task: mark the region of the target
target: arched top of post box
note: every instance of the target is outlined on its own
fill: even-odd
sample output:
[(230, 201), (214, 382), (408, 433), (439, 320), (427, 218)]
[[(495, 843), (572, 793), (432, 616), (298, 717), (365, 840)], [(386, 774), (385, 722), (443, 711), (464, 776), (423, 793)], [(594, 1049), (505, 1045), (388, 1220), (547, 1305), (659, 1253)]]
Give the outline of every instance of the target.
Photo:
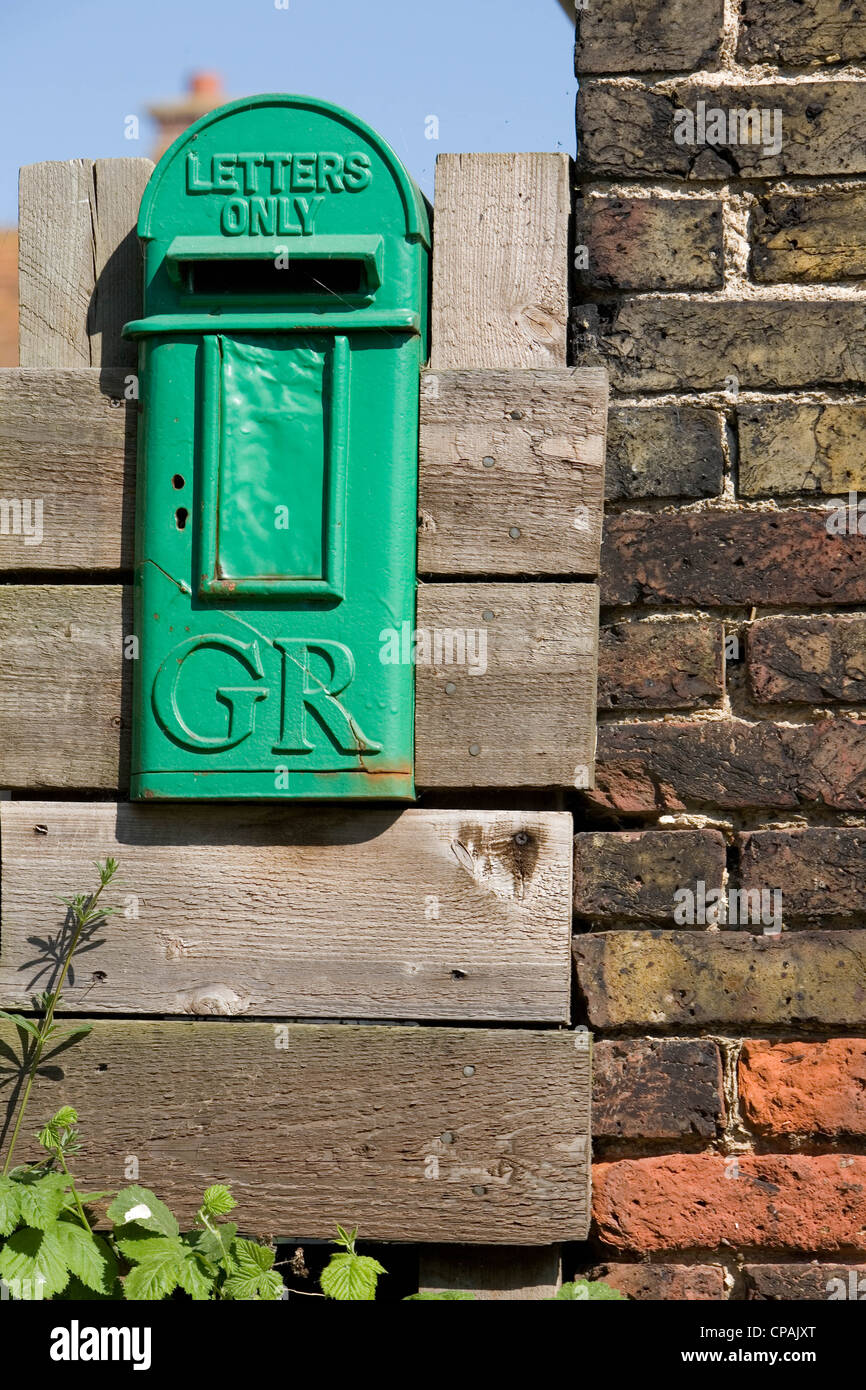
[[(429, 220), (423, 195), (387, 142), (361, 119), (325, 100), (300, 95), (266, 94), (235, 100), (209, 113), (189, 126), (161, 157), (146, 188), (140, 208), (137, 234), (146, 241), (188, 231), (222, 233), (228, 242), (258, 228), (266, 232), (272, 213), (276, 218), (276, 236), (296, 224), (300, 233), (327, 234), (347, 228), (333, 226), (326, 206), (335, 194), (346, 193), (342, 207), (353, 205), (352, 195), (381, 187), (383, 168), (402, 204), (402, 226), (395, 226), (389, 197), (377, 197), (369, 228), (430, 244)], [(222, 226), (205, 227), (200, 195), (213, 194)], [(281, 200), (274, 214), (272, 203)], [(355, 214), (349, 223), (362, 221)]]

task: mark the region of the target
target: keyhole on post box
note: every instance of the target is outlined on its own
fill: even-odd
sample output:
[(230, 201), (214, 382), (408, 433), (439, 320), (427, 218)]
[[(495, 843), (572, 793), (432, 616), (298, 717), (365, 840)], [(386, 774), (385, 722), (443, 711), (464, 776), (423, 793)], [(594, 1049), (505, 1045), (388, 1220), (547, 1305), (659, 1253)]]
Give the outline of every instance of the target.
[(181, 474), (175, 474), (172, 479), (173, 487), (177, 490), (182, 489), (185, 485), (185, 480)]
[(183, 507), (181, 507), (176, 510), (175, 516), (177, 529), (181, 531), (185, 529), (189, 513), (187, 509)]

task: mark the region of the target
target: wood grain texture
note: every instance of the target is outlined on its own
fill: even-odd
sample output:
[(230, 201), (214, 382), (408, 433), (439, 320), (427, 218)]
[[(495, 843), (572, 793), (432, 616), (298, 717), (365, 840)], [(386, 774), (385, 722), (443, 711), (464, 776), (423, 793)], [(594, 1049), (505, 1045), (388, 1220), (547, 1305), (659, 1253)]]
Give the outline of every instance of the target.
[(594, 760), (598, 595), (596, 585), (575, 583), (421, 584), (418, 593), (418, 629), (483, 631), (486, 644), (486, 669), (483, 674), (465, 667), (418, 664), (416, 675), (416, 780), (420, 787), (590, 787)]
[(551, 153), (440, 154), (436, 168), (435, 221), (433, 264), (431, 368), (561, 367), (566, 365), (569, 266), (568, 241), (571, 205), (569, 156)]
[[(598, 567), (603, 486), (607, 385), (606, 373), (595, 369), (427, 372), (422, 376), (419, 478), (419, 571), (433, 574), (596, 574)], [(0, 535), (0, 570), (115, 570), (132, 566), (137, 402), (125, 399), (125, 370), (36, 370), (0, 368), (0, 497), (43, 498), (44, 538), (40, 546), (25, 545), (19, 534)]]
[[(438, 632), (443, 663), (417, 665), (416, 716), (416, 781), (420, 788), (529, 787), (591, 785), (594, 744), (598, 590), (594, 584), (421, 584), (418, 595), (417, 628), (428, 631), (434, 656)], [(0, 786), (28, 791), (55, 789), (123, 790), (127, 784), (131, 661), (125, 660), (123, 638), (132, 631), (131, 592), (116, 585), (0, 585)], [(448, 634), (462, 631), (475, 646), (476, 663), (449, 664)]]
[(109, 585), (1, 585), (0, 590), (0, 788), (64, 788), (113, 789), (128, 782), (132, 662), (123, 659), (123, 637), (132, 633), (132, 589)]
[(92, 364), (87, 325), (95, 285), (93, 161), (84, 159), (37, 163), (21, 168), (19, 183), (19, 363), (27, 367), (78, 367)]
[[(245, 1023), (97, 1020), (87, 1040), (47, 1060), (32, 1091), (32, 1113), (44, 1116), (73, 1097), (87, 1141), (75, 1164), (83, 1188), (124, 1187), (127, 1156), (137, 1155), (142, 1184), (154, 1187), (185, 1223), (193, 1216), (205, 1186), (216, 1180), (229, 1183), (239, 1204), (236, 1220), (248, 1232), (299, 1239), (331, 1238), (337, 1221), (358, 1225), (366, 1239), (523, 1245), (585, 1239), (588, 1225), (589, 1052), (570, 1031), (367, 1026)], [(4, 1022), (0, 1038), (14, 1048), (17, 1031)], [(35, 1139), (27, 1138), (20, 1158), (35, 1156)]]
[(133, 370), (137, 363), (137, 343), (121, 338), (123, 324), (141, 316), (143, 261), (142, 248), (136, 231), (140, 202), (154, 165), (148, 158), (97, 159), (94, 164), (94, 255), (96, 275), (95, 294), (88, 325), (91, 347), (91, 363), (98, 366), (121, 366)]
[(428, 371), (422, 379), (420, 420), (418, 569), (433, 574), (598, 574), (602, 518), (608, 376), (600, 369)]
[(135, 345), (123, 342), (119, 333), (124, 322), (138, 314), (140, 305), (141, 261), (135, 230), (140, 199), (153, 165), (147, 158), (48, 161), (21, 168), (19, 200), (19, 232), (20, 364), (24, 367), (56, 368), (132, 366), (136, 359)]
[(2, 860), (2, 933), (0, 937), (0, 1006), (26, 1008), (35, 993), (51, 984), (65, 916), (57, 900), (89, 889), (94, 862), (113, 855), (121, 864), (120, 887), (111, 898), (122, 910), (97, 932), (64, 988), (64, 1009), (72, 1012), (568, 1022), (569, 1011), (571, 908), (571, 818), (568, 814), (371, 809), (354, 807), (195, 806), (5, 801), (0, 804), (0, 856)]
[(42, 504), (42, 538), (39, 544), (29, 543), (9, 525), (0, 535), (0, 570), (57, 570), (78, 571), (131, 569), (133, 562), (134, 499), (137, 420), (137, 402), (125, 399), (124, 369), (38, 370), (9, 368), (0, 370), (0, 497), (38, 499)]

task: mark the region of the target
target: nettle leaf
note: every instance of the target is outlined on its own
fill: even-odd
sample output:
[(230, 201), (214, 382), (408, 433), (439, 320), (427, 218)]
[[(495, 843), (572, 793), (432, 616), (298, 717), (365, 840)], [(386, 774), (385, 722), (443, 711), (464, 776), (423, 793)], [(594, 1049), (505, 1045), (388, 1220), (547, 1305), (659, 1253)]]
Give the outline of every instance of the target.
[(48, 1172), (37, 1176), (27, 1175), (18, 1180), (21, 1219), (28, 1225), (46, 1230), (54, 1226), (63, 1208), (67, 1180), (64, 1174)]
[(146, 1228), (135, 1223), (131, 1223), (125, 1226), (115, 1228), (114, 1235), (115, 1244), (125, 1258), (134, 1263), (169, 1254), (179, 1260), (185, 1258), (187, 1251), (179, 1236), (165, 1236), (155, 1234)]
[(195, 1253), (186, 1251), (184, 1256), (178, 1263), (178, 1282), (181, 1288), (196, 1301), (206, 1301), (210, 1299), (214, 1285), (214, 1275), (209, 1270), (204, 1260)]
[(273, 1250), (242, 1238), (234, 1241), (231, 1249), (232, 1271), (222, 1288), (223, 1297), (238, 1301), (273, 1301), (280, 1298), (284, 1287), (282, 1278), (272, 1267), (275, 1258)]
[(122, 1286), (119, 1280), (115, 1280), (107, 1292), (98, 1292), (90, 1288), (73, 1275), (63, 1292), (56, 1296), (60, 1301), (120, 1301), (123, 1297)]
[(224, 1260), (226, 1251), (230, 1251), (238, 1229), (234, 1223), (226, 1222), (219, 1225), (220, 1236), (209, 1230), (197, 1231), (186, 1233), (182, 1238), (185, 1245), (208, 1260), (215, 1262), (220, 1262)]
[(564, 1283), (557, 1292), (553, 1301), (587, 1301), (591, 1300), (600, 1301), (628, 1301), (625, 1295), (602, 1281), (589, 1281), (585, 1279), (580, 1279), (575, 1281)]
[(48, 1297), (61, 1292), (66, 1286), (70, 1273), (65, 1260), (63, 1250), (55, 1232), (23, 1227), (9, 1236), (0, 1249), (0, 1276), (10, 1288), (14, 1297), (29, 1298)]
[(343, 1252), (332, 1255), (320, 1278), (320, 1286), (327, 1297), (342, 1301), (371, 1301), (375, 1299), (378, 1277), (386, 1272), (383, 1266), (372, 1257)]
[(65, 1260), (72, 1274), (82, 1283), (97, 1293), (109, 1294), (116, 1281), (118, 1272), (116, 1258), (103, 1238), (90, 1232), (73, 1220), (60, 1219), (54, 1230)]
[(208, 1216), (216, 1216), (225, 1215), (232, 1211), (237, 1205), (228, 1187), (222, 1184), (214, 1184), (207, 1188), (203, 1196), (202, 1207)]
[(401, 1301), (475, 1301), (475, 1295), (467, 1291), (455, 1290), (445, 1290), (437, 1292), (426, 1291), (407, 1296)]
[(6, 1236), (10, 1234), (17, 1224), (21, 1213), (20, 1198), (20, 1185), (14, 1182), (7, 1176), (0, 1176), (0, 1236)]
[(120, 1191), (108, 1209), (108, 1216), (118, 1227), (133, 1222), (150, 1230), (168, 1236), (179, 1236), (179, 1225), (168, 1207), (149, 1190), (139, 1186), (133, 1185)]
[(179, 1282), (179, 1266), (181, 1262), (173, 1249), (169, 1248), (160, 1254), (153, 1254), (132, 1269), (123, 1281), (123, 1292), (125, 1300), (134, 1301), (159, 1301), (167, 1298), (173, 1293)]

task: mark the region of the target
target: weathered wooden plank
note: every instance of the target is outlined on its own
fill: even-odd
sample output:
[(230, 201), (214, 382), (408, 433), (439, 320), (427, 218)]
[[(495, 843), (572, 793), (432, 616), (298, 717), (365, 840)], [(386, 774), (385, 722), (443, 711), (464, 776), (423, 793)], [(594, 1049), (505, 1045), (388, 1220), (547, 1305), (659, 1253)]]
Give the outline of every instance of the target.
[[(137, 1155), (141, 1180), (190, 1220), (204, 1187), (216, 1179), (231, 1184), (242, 1228), (257, 1234), (311, 1239), (333, 1236), (335, 1222), (357, 1224), (367, 1239), (521, 1245), (585, 1239), (587, 1232), (589, 1101), (589, 1052), (570, 1031), (245, 1023), (96, 1020), (92, 1035), (41, 1070), (30, 1101), (33, 1115), (51, 1114), (62, 1102), (76, 1105), (86, 1141), (75, 1167), (83, 1187), (123, 1187), (128, 1155)], [(14, 1047), (16, 1030), (2, 1023), (0, 1037)], [(36, 1147), (28, 1137), (21, 1159)]]
[[(607, 375), (595, 369), (427, 372), (422, 379), (419, 481), (419, 570), (432, 574), (595, 574), (598, 567), (603, 486)], [(38, 550), (10, 525), (0, 532), (0, 570), (115, 570), (132, 565), (137, 407), (126, 391), (124, 371), (0, 369), (0, 497), (42, 499), (43, 540)]]
[(136, 347), (120, 338), (121, 325), (140, 311), (141, 257), (135, 229), (140, 198), (153, 166), (147, 158), (126, 158), (39, 163), (21, 168), (19, 234), (20, 362), (23, 367), (54, 368), (132, 366), (136, 359)]
[(421, 787), (586, 787), (592, 785), (595, 733), (598, 590), (592, 583), (456, 583), (419, 586), (417, 627), (431, 632), (462, 632), (485, 652), (485, 665), (418, 664), (416, 692), (416, 781)]
[(440, 574), (597, 574), (603, 505), (607, 377), (602, 369), (480, 370), (427, 372), (422, 381), (419, 474), (419, 571)]
[(133, 562), (133, 525), (137, 416), (137, 401), (125, 399), (124, 369), (88, 370), (0, 369), (0, 498), (40, 505), (39, 539), (27, 538), (13, 513), (0, 528), (0, 571), (37, 570), (81, 571), (131, 569)]
[(124, 658), (123, 636), (132, 633), (132, 590), (118, 586), (57, 585), (1, 585), (0, 590), (0, 786), (8, 788), (63, 788), (114, 789), (128, 783), (132, 664)]
[[(421, 584), (418, 597), (417, 631), (427, 634), (430, 661), (417, 664), (416, 725), (416, 781), (421, 788), (526, 787), (592, 785), (598, 596), (596, 585), (546, 583)], [(113, 792), (127, 783), (131, 664), (123, 638), (133, 631), (129, 593), (114, 585), (1, 585), (0, 590), (0, 786), (24, 790), (85, 788)]]
[(25, 367), (78, 367), (92, 364), (87, 325), (95, 284), (93, 228), (94, 210), (93, 161), (86, 159), (37, 163), (21, 168), (19, 184), (19, 362)]
[(95, 294), (88, 326), (91, 343), (91, 361), (94, 365), (136, 367), (138, 344), (121, 338), (121, 331), (125, 323), (140, 316), (142, 309), (142, 252), (136, 229), (141, 198), (154, 166), (148, 158), (129, 158), (97, 159), (93, 167), (95, 216), (94, 223)]
[(73, 1012), (567, 1022), (569, 1017), (572, 818), (566, 814), (260, 806), (189, 806), (7, 801), (0, 804), (0, 857), (2, 861), (2, 931), (0, 935), (0, 1006), (26, 1008), (35, 993), (49, 984), (65, 917), (59, 899), (88, 889), (96, 859), (118, 858), (121, 886), (113, 900), (124, 909), (99, 931), (64, 988), (64, 1008)]
[(570, 160), (566, 154), (542, 153), (451, 154), (441, 154), (437, 160), (433, 262), (431, 365), (434, 369), (483, 367), (492, 368), (565, 366), (568, 308), (568, 242), (570, 211)]
[(419, 1270), (419, 1290), (429, 1292), (452, 1290), (472, 1291), (478, 1301), (533, 1301), (553, 1299), (561, 1283), (561, 1250), (559, 1245), (523, 1248), (446, 1245), (423, 1247), (420, 1253)]

